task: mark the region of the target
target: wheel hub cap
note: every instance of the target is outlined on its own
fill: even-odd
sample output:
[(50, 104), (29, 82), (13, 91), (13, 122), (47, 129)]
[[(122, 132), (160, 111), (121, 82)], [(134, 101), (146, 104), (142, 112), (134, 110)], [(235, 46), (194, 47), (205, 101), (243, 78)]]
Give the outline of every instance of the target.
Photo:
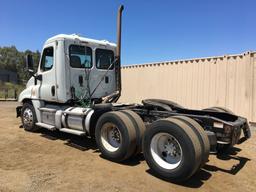
[(25, 125), (32, 126), (33, 124), (33, 114), (31, 110), (32, 109), (27, 108), (24, 110), (23, 117), (23, 122)]
[(154, 135), (151, 141), (151, 146), (150, 144), (151, 149), (151, 153), (153, 158), (158, 165), (166, 169), (172, 169), (176, 168), (180, 164), (182, 157), (182, 150), (178, 141), (176, 138), (168, 133), (159, 133), (155, 135)]
[(102, 126), (101, 133), (101, 140), (103, 145), (108, 151), (113, 152), (119, 149), (120, 145), (121, 147), (122, 139), (121, 134), (117, 126), (112, 123), (106, 123)]

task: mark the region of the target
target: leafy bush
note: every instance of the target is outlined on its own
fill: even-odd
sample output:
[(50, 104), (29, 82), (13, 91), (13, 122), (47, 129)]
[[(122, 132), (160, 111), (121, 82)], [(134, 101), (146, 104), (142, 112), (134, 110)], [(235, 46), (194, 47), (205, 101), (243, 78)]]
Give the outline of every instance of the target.
[(23, 51), (25, 52), (19, 51), (17, 50), (15, 46), (12, 46), (8, 47), (0, 47), (0, 70), (2, 69), (9, 70), (15, 72), (17, 72), (19, 83), (22, 84), (28, 80), (29, 79), (29, 75), (25, 66), (25, 59), (27, 54), (32, 54), (34, 61), (35, 66), (33, 67), (37, 68), (40, 58), (40, 53), (38, 50), (34, 52), (29, 50)]
[[(0, 81), (0, 98), (14, 98), (18, 96), (19, 94), (25, 87), (24, 85), (15, 84), (7, 82), (5, 83)], [(15, 92), (16, 90), (16, 94), (15, 96)]]

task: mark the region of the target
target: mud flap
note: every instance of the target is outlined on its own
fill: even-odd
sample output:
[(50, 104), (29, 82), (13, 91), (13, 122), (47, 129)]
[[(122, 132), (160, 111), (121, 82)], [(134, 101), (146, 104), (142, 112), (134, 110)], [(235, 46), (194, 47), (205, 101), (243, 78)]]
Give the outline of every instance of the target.
[(21, 112), (22, 106), (18, 106), (17, 108), (16, 106), (16, 118), (20, 117), (21, 116)]
[(243, 128), (243, 131), (244, 137), (240, 138), (238, 142), (238, 144), (241, 144), (242, 143), (251, 137), (251, 131), (249, 126), (247, 122), (246, 124)]
[(246, 124), (243, 128), (243, 132), (246, 139), (249, 139), (251, 136), (251, 131), (249, 126), (247, 122)]

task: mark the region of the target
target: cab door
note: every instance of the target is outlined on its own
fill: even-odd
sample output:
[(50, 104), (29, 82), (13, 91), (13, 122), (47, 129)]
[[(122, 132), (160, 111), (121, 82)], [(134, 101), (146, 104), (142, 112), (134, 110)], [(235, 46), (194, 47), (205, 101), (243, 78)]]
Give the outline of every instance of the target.
[(68, 51), (69, 49), (69, 60), (70, 82), (71, 94), (73, 98), (80, 99), (89, 99), (90, 95), (89, 96), (90, 90), (89, 83), (90, 79), (90, 75), (93, 61), (92, 54), (92, 48), (88, 46), (75, 44), (69, 44)]
[(40, 99), (48, 101), (55, 101), (57, 100), (56, 83), (56, 78), (55, 51), (55, 43), (51, 43), (46, 46), (43, 51), (40, 63), (40, 66), (38, 70), (38, 75), (41, 75), (42, 77), (39, 88), (39, 95)]

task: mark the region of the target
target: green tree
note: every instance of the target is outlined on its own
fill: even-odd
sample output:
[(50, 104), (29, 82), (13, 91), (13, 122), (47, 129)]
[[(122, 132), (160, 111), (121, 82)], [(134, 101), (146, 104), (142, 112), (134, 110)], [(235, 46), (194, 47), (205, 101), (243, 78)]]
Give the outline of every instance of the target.
[(25, 63), (25, 59), (27, 54), (32, 54), (34, 61), (34, 69), (36, 69), (38, 65), (40, 58), (40, 53), (38, 50), (34, 52), (29, 50), (23, 51), (25, 52), (19, 51), (17, 50), (15, 46), (11, 46), (9, 47), (0, 47), (0, 70), (2, 69), (9, 70), (15, 72), (17, 72), (19, 82), (22, 83), (26, 82), (29, 78), (29, 75), (26, 68)]

